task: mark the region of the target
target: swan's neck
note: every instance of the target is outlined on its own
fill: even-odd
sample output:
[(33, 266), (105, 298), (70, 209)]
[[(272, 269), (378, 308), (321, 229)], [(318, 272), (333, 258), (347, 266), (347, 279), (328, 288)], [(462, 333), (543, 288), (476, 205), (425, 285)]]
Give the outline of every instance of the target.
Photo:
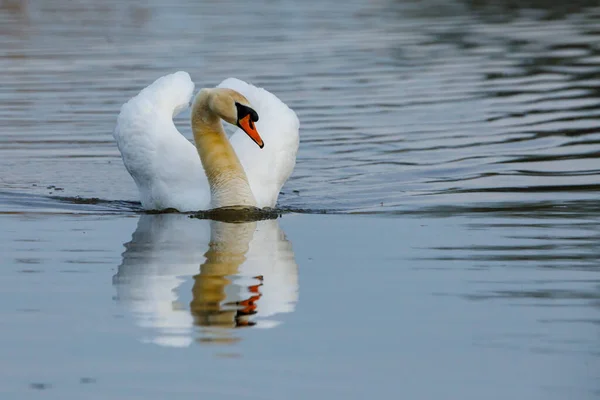
[(196, 147), (209, 182), (211, 190), (211, 204), (212, 208), (232, 206), (256, 206), (256, 201), (250, 187), (244, 170), (223, 129), (220, 118), (209, 106), (210, 91), (204, 89), (194, 103), (194, 107), (192, 111), (192, 128)]

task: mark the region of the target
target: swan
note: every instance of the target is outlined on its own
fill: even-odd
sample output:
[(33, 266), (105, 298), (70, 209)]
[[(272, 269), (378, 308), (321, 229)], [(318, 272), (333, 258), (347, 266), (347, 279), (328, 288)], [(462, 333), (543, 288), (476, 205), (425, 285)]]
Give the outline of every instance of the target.
[[(299, 122), (296, 113), (270, 92), (235, 78), (227, 78), (215, 88), (200, 90), (193, 100), (191, 122), (196, 146), (186, 139), (175, 126), (173, 118), (189, 106), (195, 86), (187, 72), (179, 71), (159, 78), (122, 106), (113, 134), (125, 166), (137, 186), (143, 208), (148, 210), (175, 209), (181, 212), (188, 212), (230, 206), (275, 207), (280, 190), (294, 169), (299, 145)], [(239, 127), (227, 141), (221, 119)]]

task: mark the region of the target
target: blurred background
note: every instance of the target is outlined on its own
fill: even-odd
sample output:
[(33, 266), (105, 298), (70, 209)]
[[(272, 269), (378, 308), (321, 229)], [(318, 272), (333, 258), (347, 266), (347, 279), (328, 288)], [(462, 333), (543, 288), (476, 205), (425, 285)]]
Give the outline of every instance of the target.
[[(326, 398), (597, 399), (600, 391), (600, 1), (338, 0), (176, 0), (170, 1), (0, 0), (0, 315), (0, 398), (5, 399), (45, 398), (151, 399), (196, 397), (282, 399)], [(233, 76), (268, 89), (299, 114), (301, 143), (295, 171), (280, 195), (279, 206), (288, 211), (278, 220), (234, 227), (172, 214), (140, 214), (136, 187), (123, 165), (111, 134), (121, 105), (160, 76), (180, 70), (188, 71), (199, 90)], [(191, 139), (188, 111), (175, 118), (180, 131)], [(236, 261), (223, 268), (213, 246), (219, 245)], [(218, 243), (213, 239), (220, 230), (230, 232)], [(244, 313), (231, 305), (244, 301)]]
[[(600, 10), (597, 1), (411, 1), (372, 0), (368, 1), (234, 1), (26, 1), (2, 0), (0, 19), (1, 68), (0, 161), (3, 188), (32, 190), (32, 183), (58, 184), (66, 195), (135, 201), (137, 193), (120, 162), (111, 134), (121, 104), (160, 76), (179, 70), (189, 71), (198, 88), (214, 86), (231, 75), (271, 90), (298, 113), (301, 123), (301, 147), (296, 170), (289, 184), (300, 195), (285, 192), (281, 205), (309, 209), (397, 211), (439, 205), (463, 206), (491, 202), (516, 203), (595, 200), (598, 194), (600, 107)], [(179, 129), (189, 135), (189, 113), (178, 118)]]

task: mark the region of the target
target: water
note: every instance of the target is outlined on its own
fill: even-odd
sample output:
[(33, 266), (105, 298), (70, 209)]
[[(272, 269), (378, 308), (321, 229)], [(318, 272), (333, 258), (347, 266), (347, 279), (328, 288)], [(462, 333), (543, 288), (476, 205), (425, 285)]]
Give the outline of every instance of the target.
[[(189, 398), (204, 394), (214, 398), (439, 398), (591, 399), (600, 397), (600, 308), (598, 175), (600, 168), (600, 2), (465, 2), (334, 1), (178, 2), (30, 2), (0, 1), (0, 316), (0, 393), (2, 398)], [(181, 69), (189, 72), (199, 89), (233, 75), (267, 88), (296, 110), (301, 121), (301, 145), (296, 169), (280, 197), (280, 207), (289, 210), (281, 219), (234, 225), (176, 215), (140, 214), (135, 186), (123, 166), (111, 134), (120, 105), (159, 76)], [(181, 132), (191, 136), (186, 113), (176, 119)]]

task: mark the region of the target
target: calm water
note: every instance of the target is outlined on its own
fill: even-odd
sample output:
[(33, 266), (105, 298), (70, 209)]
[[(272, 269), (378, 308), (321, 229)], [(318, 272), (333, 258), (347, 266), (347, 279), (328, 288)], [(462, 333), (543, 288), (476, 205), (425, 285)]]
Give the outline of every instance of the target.
[[(591, 399), (600, 397), (600, 118), (600, 2), (482, 2), (316, 1), (227, 1), (125, 2), (0, 0), (0, 397), (4, 399), (50, 398), (147, 399), (207, 397), (276, 399), (335, 398)], [(174, 215), (140, 214), (135, 186), (123, 166), (111, 134), (120, 105), (159, 76), (181, 69), (189, 72), (200, 89), (233, 75), (267, 88), (296, 110), (301, 120), (301, 146), (295, 171), (280, 197), (280, 207), (294, 210), (278, 220), (234, 225)], [(180, 130), (189, 136), (188, 114), (177, 119)]]

